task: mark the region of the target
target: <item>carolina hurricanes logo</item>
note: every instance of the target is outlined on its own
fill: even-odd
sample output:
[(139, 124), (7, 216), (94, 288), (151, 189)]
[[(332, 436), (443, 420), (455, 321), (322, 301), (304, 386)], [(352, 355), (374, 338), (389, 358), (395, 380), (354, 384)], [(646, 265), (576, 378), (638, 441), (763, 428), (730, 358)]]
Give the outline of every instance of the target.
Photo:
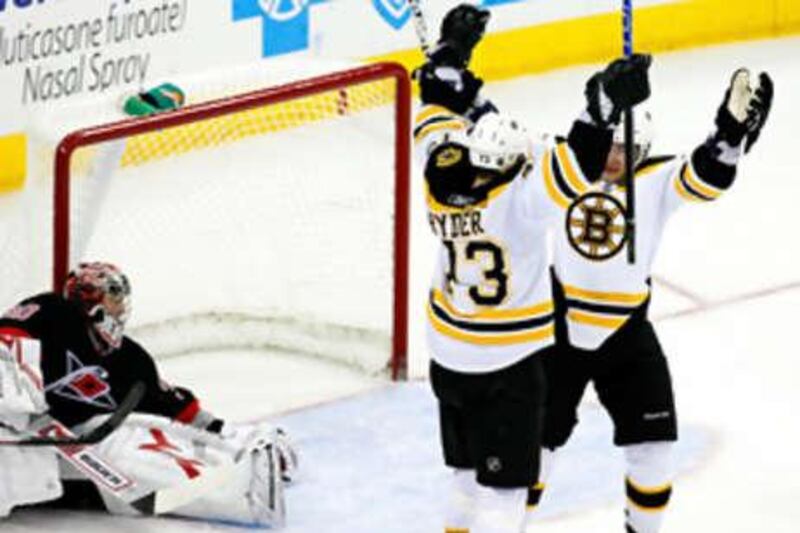
[(111, 388), (107, 381), (107, 371), (100, 366), (92, 365), (84, 365), (76, 355), (67, 350), (66, 355), (66, 364), (67, 372), (63, 377), (51, 383), (45, 387), (45, 394), (50, 392), (65, 398), (109, 410), (117, 409), (117, 403), (111, 395)]
[(566, 221), (566, 230), (569, 243), (579, 254), (591, 260), (600, 261), (609, 259), (615, 255), (623, 248), (627, 235), (625, 228), (624, 207), (619, 200), (608, 194), (597, 192), (591, 192), (576, 199), (567, 212)]
[(190, 480), (201, 475), (199, 468), (205, 465), (202, 462), (184, 457), (180, 456), (181, 449), (177, 446), (169, 441), (161, 429), (151, 428), (150, 433), (154, 439), (154, 443), (140, 445), (139, 449), (163, 454), (172, 457)]

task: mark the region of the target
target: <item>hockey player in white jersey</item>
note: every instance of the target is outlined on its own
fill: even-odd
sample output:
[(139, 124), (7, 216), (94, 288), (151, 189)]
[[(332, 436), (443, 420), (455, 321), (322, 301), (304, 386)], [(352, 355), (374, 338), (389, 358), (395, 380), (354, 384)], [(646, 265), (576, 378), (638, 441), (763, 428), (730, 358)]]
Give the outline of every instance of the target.
[[(716, 115), (715, 128), (711, 135), (688, 156), (648, 157), (653, 137), (652, 117), (646, 112), (635, 113), (636, 264), (628, 264), (623, 252), (625, 191), (621, 179), (625, 169), (622, 127), (617, 129), (602, 179), (586, 191), (567, 199), (567, 188), (556, 191), (562, 202), (568, 205), (566, 221), (556, 234), (554, 270), (558, 348), (544, 363), (548, 387), (542, 457), (544, 482), (559, 447), (566, 443), (577, 421), (577, 408), (588, 382), (592, 380), (599, 399), (614, 421), (614, 444), (623, 447), (627, 463), (625, 520), (627, 532), (650, 533), (658, 531), (671, 494), (672, 470), (670, 452), (677, 435), (676, 414), (668, 365), (647, 314), (651, 288), (651, 268), (667, 219), (682, 205), (708, 202), (717, 199), (733, 184), (738, 158), (753, 146), (768, 116), (773, 90), (769, 75), (762, 73), (753, 81), (747, 69), (736, 70)], [(532, 491), (531, 502), (536, 503), (543, 488), (543, 484)]]
[(573, 125), (569, 138), (550, 143), (536, 143), (519, 121), (497, 113), (495, 106), (477, 97), (482, 83), (465, 65), (489, 14), (464, 4), (446, 15), (439, 46), (430, 61), (419, 70), (422, 103), (414, 129), (417, 152), (425, 173), (429, 224), (440, 249), (427, 308), (427, 335), (431, 353), (430, 380), (439, 405), (441, 441), (446, 465), (454, 470), (444, 531), (455, 533), (517, 533), (524, 519), (528, 488), (537, 482), (544, 390), (541, 358), (554, 343), (553, 307), (546, 240), (549, 225), (563, 210), (549, 190), (565, 179), (583, 189), (600, 176), (610, 146), (613, 124), (624, 105), (633, 105), (647, 98), (649, 57), (642, 56), (616, 61), (602, 73), (605, 88), (587, 92), (587, 107), (598, 112), (596, 121), (588, 111)]
[[(284, 522), (283, 482), (293, 475), (297, 457), (284, 433), (266, 424), (238, 425), (211, 415), (188, 389), (170, 385), (160, 378), (154, 360), (144, 348), (123, 333), (130, 308), (130, 284), (121, 270), (107, 263), (95, 262), (80, 265), (68, 276), (63, 293), (47, 292), (25, 299), (0, 317), (0, 517), (6, 516), (15, 506), (53, 501), (47, 505), (70, 508), (96, 508), (127, 515), (169, 514), (248, 525), (278, 527)], [(115, 431), (96, 444), (31, 446), (30, 438), (88, 431), (103, 423), (109, 413), (117, 412), (136, 388), (142, 390), (134, 411)]]

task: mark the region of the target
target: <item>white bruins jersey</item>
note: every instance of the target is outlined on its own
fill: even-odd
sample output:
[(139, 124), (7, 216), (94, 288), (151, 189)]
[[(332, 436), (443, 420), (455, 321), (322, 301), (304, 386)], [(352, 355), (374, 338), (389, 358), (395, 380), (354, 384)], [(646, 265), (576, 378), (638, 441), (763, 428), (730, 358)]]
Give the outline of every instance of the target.
[(652, 264), (660, 242), (665, 224), (672, 213), (683, 204), (713, 201), (724, 191), (700, 177), (690, 159), (684, 156), (658, 158), (643, 162), (635, 174), (636, 228), (636, 263), (628, 264), (624, 246), (624, 220), (625, 190), (623, 186), (613, 185), (600, 181), (584, 191), (559, 190), (560, 204), (568, 206), (566, 224), (557, 229), (555, 240), (555, 272), (564, 289), (568, 337), (572, 345), (587, 350), (595, 350), (628, 320), (636, 309), (648, 300), (650, 293), (649, 281)]
[[(555, 187), (554, 170), (584, 188), (588, 186), (571, 151), (564, 143), (533, 146), (529, 163), (504, 183), (491, 190), (482, 201), (459, 207), (439, 203), (430, 192), (430, 172), (426, 177), (429, 226), (439, 241), (438, 259), (427, 307), (427, 336), (434, 360), (446, 368), (467, 373), (483, 373), (507, 367), (554, 343), (554, 310), (549, 269), (548, 234), (550, 227), (563, 212), (548, 189)], [(468, 128), (469, 122), (440, 106), (425, 106), (418, 115), (414, 130), (417, 153), (429, 170), (431, 163), (437, 171), (464, 164), (469, 152), (457, 149), (434, 152), (447, 136)]]

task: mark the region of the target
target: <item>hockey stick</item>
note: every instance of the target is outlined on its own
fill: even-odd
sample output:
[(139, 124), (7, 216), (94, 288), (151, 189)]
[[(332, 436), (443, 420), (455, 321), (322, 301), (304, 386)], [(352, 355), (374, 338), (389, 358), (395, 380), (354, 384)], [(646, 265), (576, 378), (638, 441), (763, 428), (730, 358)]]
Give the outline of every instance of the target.
[(96, 444), (105, 438), (118, 428), (128, 416), (138, 405), (147, 390), (143, 382), (136, 382), (114, 412), (98, 426), (84, 433), (78, 434), (66, 433), (61, 425), (53, 421), (46, 424), (38, 431), (38, 435), (11, 440), (0, 440), (0, 445), (27, 446), (65, 446), (88, 445)]
[[(634, 159), (633, 155), (634, 147), (634, 122), (632, 108), (628, 107), (624, 110), (625, 170), (625, 192), (626, 198), (625, 221), (627, 248), (627, 260), (629, 264), (635, 264), (635, 220)], [(630, 57), (633, 53), (633, 15), (632, 0), (622, 0), (623, 53), (625, 57)]]
[(422, 51), (426, 58), (430, 59), (431, 53), (431, 47), (428, 38), (428, 30), (426, 21), (420, 5), (419, 0), (407, 0), (412, 14), (414, 28)]

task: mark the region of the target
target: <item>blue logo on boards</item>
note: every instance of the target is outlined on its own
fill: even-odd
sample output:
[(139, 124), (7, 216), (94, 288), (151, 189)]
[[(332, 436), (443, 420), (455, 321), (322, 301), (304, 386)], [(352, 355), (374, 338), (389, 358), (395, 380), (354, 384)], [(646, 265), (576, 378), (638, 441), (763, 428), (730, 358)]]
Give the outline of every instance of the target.
[(264, 57), (279, 55), (297, 51), (307, 49), (309, 44), (309, 12), (312, 5), (322, 3), (328, 0), (233, 0), (233, 21), (238, 21), (258, 17), (262, 17), (262, 53)]
[(4, 12), (7, 6), (9, 7), (13, 6), (22, 9), (30, 7), (34, 5), (44, 3), (44, 0), (0, 0), (0, 13)]
[[(232, 0), (233, 22), (259, 17), (262, 19), (262, 56), (269, 57), (304, 50), (309, 47), (309, 23), (311, 7), (330, 0)], [(384, 21), (396, 30), (401, 29), (411, 18), (412, 12), (406, 0), (372, 0), (372, 5)], [(480, 4), (486, 7), (522, 2), (526, 0), (482, 0)], [(45, 0), (13, 0), (15, 5), (26, 6), (34, 2), (41, 2)], [(0, 0), (0, 12), (4, 5), (12, 0)]]
[(396, 30), (402, 28), (410, 18), (411, 14), (411, 10), (408, 4), (407, 0), (373, 0), (373, 5), (384, 20)]
[[(412, 13), (407, 0), (372, 0), (373, 5), (383, 19), (396, 30), (401, 29), (408, 21), (412, 15)], [(483, 7), (489, 7), (507, 4), (523, 2), (527, 0), (481, 0), (480, 5)]]
[(514, 3), (522, 2), (527, 0), (482, 0), (481, 5), (485, 7)]

